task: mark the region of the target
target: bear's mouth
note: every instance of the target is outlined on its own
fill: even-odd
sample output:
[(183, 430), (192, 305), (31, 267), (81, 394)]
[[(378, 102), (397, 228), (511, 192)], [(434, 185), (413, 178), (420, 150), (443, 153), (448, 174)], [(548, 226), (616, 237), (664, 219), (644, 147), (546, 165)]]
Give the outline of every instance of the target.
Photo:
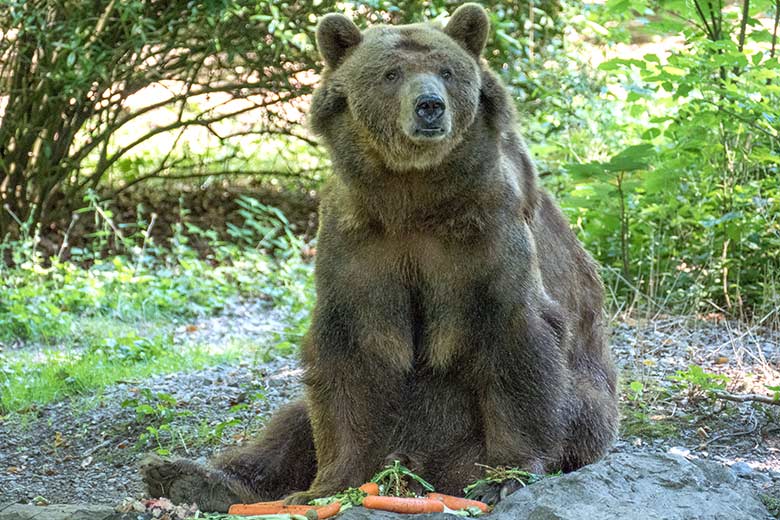
[(417, 140), (426, 141), (436, 141), (440, 140), (445, 137), (446, 133), (446, 129), (442, 127), (436, 127), (432, 128), (417, 128), (415, 129), (412, 137)]

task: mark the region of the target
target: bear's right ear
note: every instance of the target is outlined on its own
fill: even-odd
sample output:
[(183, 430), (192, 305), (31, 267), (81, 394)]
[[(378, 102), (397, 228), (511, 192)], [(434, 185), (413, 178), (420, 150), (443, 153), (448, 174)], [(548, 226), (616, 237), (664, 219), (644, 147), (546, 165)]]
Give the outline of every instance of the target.
[(350, 19), (343, 15), (332, 13), (324, 16), (319, 22), (317, 27), (316, 36), (317, 45), (320, 53), (328, 67), (335, 69), (349, 50), (359, 44), (362, 38), (360, 30)]

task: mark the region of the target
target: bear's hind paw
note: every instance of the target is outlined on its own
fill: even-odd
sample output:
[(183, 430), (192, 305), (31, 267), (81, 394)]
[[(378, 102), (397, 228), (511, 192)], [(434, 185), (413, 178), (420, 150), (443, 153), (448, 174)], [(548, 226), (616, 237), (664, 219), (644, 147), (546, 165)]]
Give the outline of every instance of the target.
[(224, 475), (192, 461), (185, 459), (165, 459), (155, 455), (149, 455), (141, 462), (140, 469), (142, 479), (151, 497), (166, 497), (176, 504), (189, 504), (196, 503), (201, 511), (218, 512), (227, 512), (230, 505), (241, 502), (239, 496), (230, 489)]

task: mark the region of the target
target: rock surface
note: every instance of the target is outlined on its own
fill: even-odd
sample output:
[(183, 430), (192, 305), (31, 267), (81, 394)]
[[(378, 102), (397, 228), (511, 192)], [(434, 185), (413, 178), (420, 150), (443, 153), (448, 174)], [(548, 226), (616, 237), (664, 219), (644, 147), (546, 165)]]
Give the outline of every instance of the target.
[[(616, 453), (608, 456), (602, 461), (570, 474), (545, 480), (515, 493), (498, 505), (488, 519), (493, 520), (642, 520), (649, 519), (679, 520), (730, 519), (760, 520), (772, 518), (751, 487), (740, 481), (730, 469), (712, 462), (697, 460), (690, 461), (678, 456), (659, 454), (634, 454)], [(390, 513), (372, 513), (360, 507), (346, 512), (341, 516), (342, 520), (389, 520), (400, 517)], [(428, 515), (415, 515), (415, 518), (452, 519), (450, 515), (432, 514)]]
[(653, 454), (614, 454), (600, 462), (563, 477), (547, 480), (520, 491), (496, 508), (495, 517), (503, 519), (532, 518), (536, 520), (629, 519), (665, 519), (669, 520), (718, 519), (757, 519), (770, 518), (769, 514), (751, 487), (740, 481), (730, 469), (709, 461), (697, 460), (690, 461), (678, 456)]
[(93, 505), (56, 505), (40, 506), (17, 504), (7, 504), (4, 506), (0, 502), (0, 519), (5, 520), (105, 520), (114, 515), (113, 508), (107, 506)]

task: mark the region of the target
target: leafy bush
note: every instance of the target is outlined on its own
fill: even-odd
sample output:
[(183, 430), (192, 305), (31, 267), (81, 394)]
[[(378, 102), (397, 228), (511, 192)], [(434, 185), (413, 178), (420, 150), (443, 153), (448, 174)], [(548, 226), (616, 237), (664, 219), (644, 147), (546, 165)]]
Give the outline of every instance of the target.
[(685, 391), (690, 402), (695, 402), (707, 398), (712, 398), (713, 392), (725, 390), (727, 384), (730, 380), (728, 376), (708, 372), (698, 365), (691, 365), (686, 371), (678, 370), (675, 375), (668, 378), (675, 383), (678, 390)]
[[(0, 184), (0, 200), (6, 209), (0, 213), (0, 239), (32, 216), (34, 221), (49, 222), (73, 209), (87, 188), (98, 186), (104, 174), (116, 168), (123, 172), (134, 166), (131, 151), (138, 152), (146, 142), (158, 136), (169, 136), (166, 151), (150, 170), (137, 172), (142, 177), (153, 177), (174, 168), (193, 165), (188, 156), (172, 153), (187, 128), (205, 128), (226, 144), (221, 161), (237, 147), (229, 145), (246, 134), (301, 137), (291, 129), (290, 113), (279, 109), (311, 91), (310, 84), (300, 79), (315, 66), (310, 36), (317, 16), (332, 8), (333, 2), (302, 5), (253, 0), (218, 2), (150, 0), (57, 3), (8, 0), (0, 11), (0, 96), (6, 99), (0, 124), (0, 172), (5, 181)], [(244, 129), (226, 129), (219, 124), (251, 112), (253, 123)], [(133, 95), (154, 84), (163, 90), (142, 100)], [(154, 124), (137, 125), (153, 112)]]
[[(619, 57), (602, 62), (598, 70), (563, 74), (556, 81), (565, 93), (547, 100), (533, 116), (531, 138), (544, 143), (535, 147), (543, 169), (553, 174), (548, 179), (587, 246), (607, 268), (607, 281), (618, 302), (646, 296), (650, 309), (690, 312), (712, 307), (735, 317), (757, 316), (758, 321), (777, 320), (780, 303), (780, 65), (776, 44), (778, 26), (772, 33), (755, 20), (757, 16), (775, 17), (780, 7), (764, 2), (742, 4), (747, 10), (738, 15), (724, 7), (722, 11), (699, 2), (611, 2), (589, 13), (588, 25), (583, 21), (580, 30), (602, 40), (631, 36), (614, 22), (632, 20), (644, 24), (634, 31), (665, 35), (683, 32), (686, 45), (674, 47), (667, 56)], [(615, 29), (594, 31), (599, 22)], [(638, 19), (637, 12), (652, 17)], [(584, 75), (583, 85), (573, 86)]]
[[(316, 20), (326, 12), (348, 10), (359, 23), (383, 21), (405, 22), (442, 14), (453, 6), (448, 2), (347, 2), (281, 3), (264, 0), (234, 0), (221, 2), (149, 0), (53, 3), (7, 0), (0, 11), (0, 96), (5, 102), (0, 110), (0, 205), (0, 239), (10, 233), (16, 237), (27, 219), (48, 224), (66, 219), (90, 187), (109, 194), (150, 179), (203, 179), (224, 175), (317, 178), (324, 169), (314, 143), (301, 128), (303, 109), (319, 70), (313, 38)], [(525, 1), (515, 3), (489, 2), (498, 28), (490, 57), (498, 65), (506, 52), (520, 57), (542, 53), (562, 28), (557, 19), (559, 0), (545, 0), (538, 4)]]

